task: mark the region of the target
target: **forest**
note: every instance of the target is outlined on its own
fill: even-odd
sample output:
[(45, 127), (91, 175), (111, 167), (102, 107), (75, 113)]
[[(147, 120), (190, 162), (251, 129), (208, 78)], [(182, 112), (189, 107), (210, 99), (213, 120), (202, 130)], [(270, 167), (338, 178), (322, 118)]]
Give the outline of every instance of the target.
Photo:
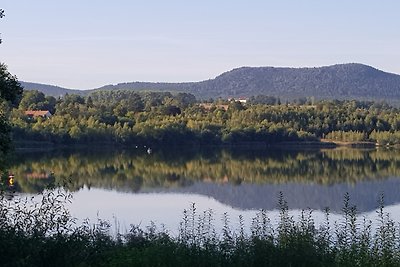
[[(85, 96), (71, 94), (56, 98), (34, 90), (24, 92), (18, 107), (10, 106), (9, 111), (13, 137), (19, 147), (38, 141), (53, 144), (91, 144), (96, 143), (130, 145), (166, 146), (189, 145), (258, 145), (266, 146), (283, 142), (317, 141), (323, 138), (338, 141), (367, 141), (385, 145), (392, 145), (400, 143), (400, 113), (398, 109), (384, 103), (352, 100), (335, 100), (313, 101), (309, 99), (303, 99), (282, 103), (279, 98), (261, 95), (252, 97), (245, 103), (233, 100), (210, 99), (207, 106), (188, 93), (118, 91), (98, 91)], [(49, 118), (26, 116), (26, 110), (48, 110), (54, 115)]]

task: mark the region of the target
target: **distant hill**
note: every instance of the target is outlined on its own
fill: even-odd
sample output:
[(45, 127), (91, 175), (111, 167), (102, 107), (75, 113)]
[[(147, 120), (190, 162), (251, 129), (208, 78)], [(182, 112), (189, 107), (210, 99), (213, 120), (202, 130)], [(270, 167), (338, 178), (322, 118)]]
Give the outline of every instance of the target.
[(21, 81), (21, 85), (23, 86), (25, 90), (37, 90), (44, 93), (46, 95), (48, 95), (56, 97), (64, 95), (68, 93), (69, 94), (77, 94), (82, 95), (86, 94), (86, 91), (80, 90), (69, 89), (51, 85), (36, 83), (29, 82), (25, 82)]
[(400, 76), (393, 74), (383, 72), (372, 67), (360, 64), (343, 64), (325, 67), (313, 68), (282, 68), (264, 67), (254, 68), (244, 67), (227, 72), (217, 77), (213, 82), (212, 90), (218, 94), (232, 95), (236, 96), (241, 95), (247, 96), (251, 95), (264, 94), (289, 98), (308, 97), (314, 96), (319, 99), (333, 98), (340, 99), (346, 99), (350, 98), (361, 99), (389, 99), (396, 98), (400, 99)]
[[(264, 67), (244, 67), (231, 70), (220, 75), (213, 79), (198, 82), (176, 83), (160, 83), (138, 82), (122, 83), (115, 85), (109, 85), (99, 88), (79, 93), (87, 93), (99, 90), (125, 90), (186, 92), (194, 94), (199, 99), (215, 98), (244, 97), (259, 95), (266, 95), (279, 97), (283, 99), (293, 99), (303, 97), (313, 97), (317, 99), (347, 99), (396, 101), (400, 103), (400, 75), (384, 72), (367, 65), (352, 63), (350, 64), (340, 64), (331, 66), (310, 68), (286, 68)], [(65, 92), (71, 93), (76, 91), (69, 91), (63, 88), (55, 87), (58, 93)], [(29, 90), (35, 84), (30, 84), (25, 87)], [(47, 90), (45, 93), (55, 95)]]

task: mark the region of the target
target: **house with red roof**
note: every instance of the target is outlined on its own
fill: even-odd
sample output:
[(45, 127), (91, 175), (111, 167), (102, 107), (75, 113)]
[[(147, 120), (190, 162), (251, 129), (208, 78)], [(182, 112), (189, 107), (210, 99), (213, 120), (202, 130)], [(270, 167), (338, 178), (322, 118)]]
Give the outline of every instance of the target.
[(31, 118), (41, 117), (44, 118), (49, 118), (53, 115), (47, 110), (27, 110), (26, 112), (25, 110), (25, 115), (26, 115)]

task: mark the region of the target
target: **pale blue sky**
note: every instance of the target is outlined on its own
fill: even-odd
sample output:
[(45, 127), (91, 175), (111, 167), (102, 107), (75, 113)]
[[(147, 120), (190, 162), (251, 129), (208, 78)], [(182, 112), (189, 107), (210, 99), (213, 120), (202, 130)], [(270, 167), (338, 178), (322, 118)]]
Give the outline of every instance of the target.
[(230, 0), (207, 0), (197, 1), (171, 0), (167, 1), (89, 0), (1, 0), (0, 7), (6, 11), (6, 17), (0, 20), (0, 30), (3, 40), (0, 50), (0, 61), (7, 64), (11, 72), (21, 80), (44, 83), (79, 89), (93, 88), (107, 84), (134, 81), (166, 81), (170, 82), (197, 81), (213, 78), (223, 72), (242, 66), (265, 66), (310, 67), (353, 62), (364, 63), (386, 71), (400, 74), (400, 1), (396, 0), (250, 0), (246, 1)]

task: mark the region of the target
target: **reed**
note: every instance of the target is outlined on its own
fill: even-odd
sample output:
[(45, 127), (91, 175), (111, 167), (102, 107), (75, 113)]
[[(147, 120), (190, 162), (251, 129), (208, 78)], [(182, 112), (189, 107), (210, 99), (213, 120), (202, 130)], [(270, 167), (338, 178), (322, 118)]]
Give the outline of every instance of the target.
[(392, 220), (384, 208), (383, 195), (378, 204), (378, 220), (375, 224), (364, 218), (359, 218), (356, 207), (351, 205), (349, 195), (345, 194), (341, 220), (331, 223), (329, 208), (325, 210), (326, 220), (317, 226), (313, 218), (312, 210), (303, 210), (298, 218), (293, 218), (282, 193), (278, 198), (278, 205), (280, 212), (278, 225), (274, 228), (266, 210), (260, 210), (252, 220), (250, 228), (246, 229), (243, 217), (239, 217), (239, 223), (236, 229), (232, 225), (229, 213), (222, 216), (222, 231), (217, 231), (215, 225), (216, 218), (212, 210), (199, 212), (194, 204), (184, 211), (178, 235), (173, 237), (164, 227), (159, 227), (153, 223), (144, 228), (132, 224), (129, 232), (111, 235), (111, 223), (100, 219), (95, 222), (86, 221), (78, 225), (64, 205), (73, 198), (65, 189), (44, 190), (39, 199), (23, 198), (9, 201), (3, 192), (0, 196), (0, 260), (0, 266), (368, 266), (400, 266), (400, 229), (398, 224)]

